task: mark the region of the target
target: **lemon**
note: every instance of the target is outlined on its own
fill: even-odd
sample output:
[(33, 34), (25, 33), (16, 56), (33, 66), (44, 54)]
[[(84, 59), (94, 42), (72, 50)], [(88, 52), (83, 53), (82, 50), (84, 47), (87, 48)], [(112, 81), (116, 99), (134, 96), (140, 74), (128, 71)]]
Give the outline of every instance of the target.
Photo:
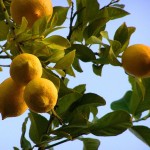
[(150, 76), (150, 47), (143, 44), (136, 44), (131, 46), (130, 46), (123, 52), (122, 57), (122, 65), (126, 72), (131, 75), (137, 77), (143, 78), (148, 77)]
[(50, 80), (43, 78), (36, 78), (29, 82), (26, 87), (24, 93), (24, 98), (26, 103), (30, 109), (31, 110), (34, 112), (39, 113), (49, 112), (52, 108), (53, 109), (57, 102), (58, 94), (58, 92), (54, 84)]
[(49, 18), (51, 17), (53, 13), (53, 9), (51, 0), (12, 0), (10, 7), (10, 12), (13, 19), (16, 24), (21, 24), (22, 18), (23, 17), (25, 17), (26, 18), (28, 22), (28, 26), (31, 27), (32, 27), (32, 26), (36, 20), (44, 16), (49, 16)]
[(13, 59), (11, 64), (10, 67), (10, 74), (13, 80), (17, 83), (23, 85), (25, 85), (31, 80), (38, 77), (41, 77), (42, 73), (42, 66), (39, 59), (34, 55), (26, 53), (22, 53), (24, 54), (21, 54), (17, 56)]
[(11, 79), (13, 78), (8, 78), (2, 82), (0, 86), (0, 111), (2, 115), (2, 119), (4, 119), (8, 117), (14, 117), (19, 116), (24, 113), (27, 109), (28, 108), (24, 100), (23, 95), (25, 87), (23, 86), (19, 86)]

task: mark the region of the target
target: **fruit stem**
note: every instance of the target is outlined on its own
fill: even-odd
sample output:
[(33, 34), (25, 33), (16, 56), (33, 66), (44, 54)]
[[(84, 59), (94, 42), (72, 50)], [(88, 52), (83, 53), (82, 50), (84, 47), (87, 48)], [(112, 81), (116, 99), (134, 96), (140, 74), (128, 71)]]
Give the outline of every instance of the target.
[(63, 120), (58, 116), (54, 109), (51, 110), (54, 117), (56, 117), (61, 125), (63, 124)]

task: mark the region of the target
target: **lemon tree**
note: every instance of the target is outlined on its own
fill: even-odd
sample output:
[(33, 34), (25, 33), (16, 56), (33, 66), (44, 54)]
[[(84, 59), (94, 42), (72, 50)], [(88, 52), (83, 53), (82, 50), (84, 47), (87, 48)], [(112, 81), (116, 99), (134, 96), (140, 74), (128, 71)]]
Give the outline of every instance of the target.
[[(86, 137), (91, 134), (97, 136), (116, 136), (128, 130), (143, 141), (150, 147), (150, 129), (144, 125), (138, 126), (134, 123), (150, 118), (149, 84), (150, 86), (149, 70), (150, 54), (148, 46), (141, 44), (134, 45), (129, 47), (131, 35), (135, 32), (135, 27), (127, 26), (125, 22), (115, 31), (113, 39), (109, 37), (109, 32), (105, 31), (107, 23), (130, 14), (124, 8), (124, 4), (120, 4), (118, 0), (113, 0), (102, 8), (100, 4), (97, 0), (74, 0), (76, 1), (67, 0), (68, 4), (66, 7), (62, 6), (53, 6), (52, 1), (48, 0), (43, 1), (41, 0), (0, 0), (0, 39), (4, 44), (0, 46), (0, 59), (4, 58), (13, 61), (10, 65), (3, 62), (1, 72), (4, 66), (9, 68), (11, 78), (7, 79), (0, 84), (0, 111), (3, 119), (7, 117), (16, 117), (28, 110), (28, 113), (22, 125), (22, 134), (20, 137), (20, 146), (22, 149), (31, 150), (38, 148), (40, 150), (55, 148), (55, 146), (75, 139), (83, 142), (84, 150), (98, 150), (100, 146), (100, 141), (96, 138)], [(94, 76), (101, 76), (104, 66), (109, 65), (122, 68), (127, 74), (132, 90), (128, 91), (118, 100), (112, 102), (111, 107), (112, 111), (98, 118), (98, 113), (99, 107), (105, 107), (106, 101), (101, 95), (86, 91), (86, 84), (80, 84), (70, 89), (68, 82), (76, 77), (76, 72), (82, 73), (84, 69), (80, 63), (88, 64), (89, 62), (92, 66)], [(68, 30), (68, 36), (56, 34), (55, 31), (64, 30)], [(64, 22), (69, 21), (68, 27), (64, 28)], [(45, 114), (49, 116), (50, 120), (46, 118)], [(14, 150), (18, 150), (20, 148), (14, 147)], [(26, 127), (29, 121), (29, 128)], [(25, 137), (25, 133), (29, 135)]]

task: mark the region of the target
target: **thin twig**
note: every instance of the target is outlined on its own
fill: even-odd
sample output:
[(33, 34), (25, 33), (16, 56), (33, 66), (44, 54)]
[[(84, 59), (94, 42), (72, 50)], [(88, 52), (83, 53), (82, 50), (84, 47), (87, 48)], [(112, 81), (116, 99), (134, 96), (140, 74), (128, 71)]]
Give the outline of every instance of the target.
[(74, 19), (73, 16), (74, 7), (74, 3), (72, 1), (71, 11), (70, 22), (69, 29), (69, 33), (67, 37), (68, 40), (70, 41), (70, 40), (72, 33), (73, 19)]
[(109, 7), (114, 4), (119, 2), (121, 0), (111, 0), (111, 2), (105, 6), (101, 8), (101, 10), (107, 7)]
[(145, 116), (137, 120), (134, 120), (133, 123), (146, 120), (149, 118), (150, 118), (150, 110), (149, 113)]
[(68, 139), (61, 141), (52, 145), (45, 147), (45, 149), (48, 149), (56, 146), (63, 143), (70, 141), (71, 140)]
[(0, 58), (5, 59), (11, 58), (6, 55), (0, 55)]
[(0, 65), (0, 67), (10, 67), (10, 65)]

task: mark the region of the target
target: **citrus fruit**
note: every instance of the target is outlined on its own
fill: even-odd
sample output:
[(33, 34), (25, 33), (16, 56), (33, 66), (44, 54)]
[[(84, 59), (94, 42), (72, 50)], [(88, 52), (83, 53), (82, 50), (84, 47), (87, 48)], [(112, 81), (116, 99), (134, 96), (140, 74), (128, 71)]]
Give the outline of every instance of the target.
[(54, 84), (50, 80), (43, 78), (36, 78), (29, 82), (26, 87), (24, 93), (24, 98), (26, 103), (30, 109), (31, 110), (34, 112), (39, 113), (49, 112), (52, 108), (53, 109), (57, 102), (58, 93), (56, 88)]
[(137, 44), (130, 46), (123, 52), (122, 59), (122, 65), (126, 72), (131, 75), (137, 77), (143, 78), (145, 77), (149, 77), (150, 75), (150, 47), (143, 44)]
[(51, 0), (12, 0), (10, 7), (10, 12), (13, 19), (16, 24), (21, 24), (22, 18), (23, 17), (25, 17), (26, 18), (28, 22), (28, 26), (31, 27), (32, 27), (32, 26), (36, 20), (44, 16), (49, 16), (49, 18), (51, 18), (53, 11), (52, 3)]
[(0, 111), (2, 115), (2, 119), (4, 119), (8, 117), (14, 117), (19, 116), (24, 113), (27, 109), (28, 108), (24, 100), (23, 95), (25, 87), (23, 86), (19, 86), (11, 79), (13, 78), (8, 78), (2, 82), (0, 86)]
[(42, 73), (42, 66), (39, 59), (34, 55), (26, 53), (25, 53), (18, 55), (13, 59), (11, 64), (10, 67), (10, 74), (13, 80), (17, 83), (22, 85), (26, 85), (29, 81), (37, 77), (41, 77)]

